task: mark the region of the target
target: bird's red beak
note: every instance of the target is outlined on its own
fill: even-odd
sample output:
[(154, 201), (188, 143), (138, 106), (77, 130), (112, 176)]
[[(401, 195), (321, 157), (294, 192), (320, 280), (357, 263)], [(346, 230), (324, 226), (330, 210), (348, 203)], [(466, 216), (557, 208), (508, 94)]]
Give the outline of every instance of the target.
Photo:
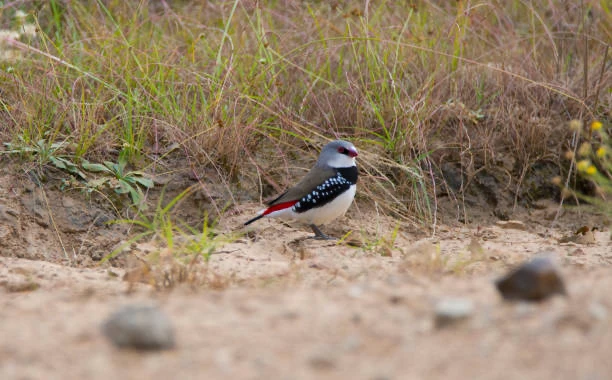
[(356, 157), (358, 156), (358, 152), (354, 149), (349, 149), (349, 156), (352, 157)]

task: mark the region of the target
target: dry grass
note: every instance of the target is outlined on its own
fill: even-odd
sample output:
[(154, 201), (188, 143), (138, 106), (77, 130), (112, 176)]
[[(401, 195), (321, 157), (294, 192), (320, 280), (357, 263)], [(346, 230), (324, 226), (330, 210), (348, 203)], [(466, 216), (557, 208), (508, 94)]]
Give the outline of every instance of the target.
[[(0, 140), (5, 141), (66, 141), (64, 154), (97, 162), (127, 158), (133, 167), (155, 174), (180, 170), (192, 170), (203, 186), (219, 182), (229, 190), (222, 199), (210, 197), (218, 212), (228, 202), (265, 198), (285, 187), (308, 166), (325, 140), (339, 137), (353, 140), (364, 154), (360, 161), (364, 176), (360, 200), (412, 223), (432, 223), (435, 219), (435, 190), (444, 184), (439, 169), (442, 162), (457, 162), (469, 178), (482, 169), (496, 166), (508, 154), (516, 161), (508, 170), (512, 188), (519, 188), (527, 170), (542, 160), (564, 166), (563, 153), (569, 144), (568, 119), (599, 120), (610, 126), (612, 72), (605, 42), (612, 40), (612, 13), (605, 1), (410, 1), (355, 2), (235, 1), (188, 2), (144, 1), (137, 2), (52, 0), (48, 2), (14, 1), (2, 6), (2, 28), (20, 31), (24, 24), (36, 24), (37, 34), (3, 39), (0, 46), (4, 53), (0, 66)], [(28, 13), (27, 18), (15, 18), (17, 9)]]

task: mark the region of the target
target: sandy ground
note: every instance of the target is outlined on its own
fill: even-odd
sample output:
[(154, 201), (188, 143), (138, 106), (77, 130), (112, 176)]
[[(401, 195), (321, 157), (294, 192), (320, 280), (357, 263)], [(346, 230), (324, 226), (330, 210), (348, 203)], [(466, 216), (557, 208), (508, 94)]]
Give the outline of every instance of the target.
[[(208, 273), (217, 277), (219, 286), (192, 286), (185, 284), (161, 291), (149, 285), (123, 281), (124, 269), (108, 266), (62, 265), (60, 252), (45, 260), (27, 260), (15, 245), (0, 256), (0, 379), (141, 379), (145, 378), (318, 379), (609, 379), (612, 375), (612, 270), (612, 248), (608, 231), (596, 232), (590, 241), (559, 243), (568, 230), (550, 230), (537, 222), (538, 215), (523, 218), (524, 225), (506, 229), (494, 224), (469, 227), (441, 226), (435, 238), (426, 238), (401, 232), (392, 244), (379, 242), (386, 236), (367, 231), (351, 235), (370, 244), (361, 247), (304, 239), (311, 232), (274, 221), (264, 221), (253, 226), (253, 232), (224, 247), (209, 260)], [(114, 348), (101, 333), (100, 326), (104, 319), (119, 306), (137, 303), (157, 304), (170, 318), (176, 329), (177, 348), (162, 352), (141, 352)], [(558, 296), (541, 303), (503, 302), (492, 282), (514, 265), (542, 253), (553, 258), (566, 281), (569, 297)], [(474, 309), (467, 320), (442, 328), (435, 326), (435, 303), (450, 297), (473, 301)], [(225, 227), (239, 225), (252, 208), (223, 222)], [(347, 218), (348, 227), (363, 225), (361, 221)], [(135, 245), (132, 254), (145, 249), (147, 245)]]

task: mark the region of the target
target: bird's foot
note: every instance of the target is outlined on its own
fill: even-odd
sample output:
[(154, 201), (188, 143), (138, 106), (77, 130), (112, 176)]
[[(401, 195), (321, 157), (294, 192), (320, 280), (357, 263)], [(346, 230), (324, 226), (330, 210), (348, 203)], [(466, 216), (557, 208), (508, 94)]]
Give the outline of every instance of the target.
[(324, 234), (315, 224), (311, 224), (310, 226), (315, 234), (316, 235), (312, 237), (316, 240), (337, 240), (337, 238)]

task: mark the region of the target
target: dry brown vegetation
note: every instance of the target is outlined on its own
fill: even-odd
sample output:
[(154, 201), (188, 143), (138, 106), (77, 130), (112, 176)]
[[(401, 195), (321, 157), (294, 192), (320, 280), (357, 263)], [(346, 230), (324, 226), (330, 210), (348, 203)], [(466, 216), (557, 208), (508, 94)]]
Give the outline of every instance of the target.
[[(515, 378), (607, 379), (611, 331), (609, 199), (612, 186), (609, 145), (612, 103), (612, 8), (607, 0), (311, 1), (18, 0), (0, 3), (0, 187), (0, 336), (0, 378), (195, 378)], [(341, 239), (337, 245), (306, 240), (304, 230), (276, 222), (263, 222), (247, 232), (241, 225), (267, 199), (303, 176), (325, 142), (336, 137), (353, 141), (359, 150), (360, 183), (356, 202), (345, 219), (326, 228)], [(113, 349), (97, 330), (105, 315), (120, 304), (153, 299), (167, 311), (178, 329), (177, 348), (168, 354), (148, 355)], [(534, 305), (504, 303), (496, 293), (491, 281), (511, 267), (544, 251), (554, 258), (566, 280), (569, 296)], [(465, 298), (476, 306), (467, 321), (444, 330), (435, 327), (432, 305), (449, 297)], [(565, 194), (570, 202), (587, 201), (596, 208), (564, 209), (558, 202)], [(494, 224), (500, 219), (521, 219), (508, 225)]]
[[(253, 1), (183, 2), (171, 5), (164, 1), (126, 2), (16, 2), (5, 6), (2, 13), (6, 28), (19, 30), (18, 23), (35, 23), (38, 32), (2, 42), (3, 49), (12, 51), (13, 59), (2, 61), (2, 140), (32, 144), (40, 140), (67, 143), (57, 152), (77, 162), (83, 157), (96, 162), (126, 157), (132, 165), (154, 175), (190, 169), (203, 187), (216, 182), (226, 187), (220, 199), (206, 190), (213, 211), (219, 212), (226, 203), (267, 197), (287, 186), (308, 165), (325, 139), (337, 137), (352, 139), (365, 153), (361, 162), (365, 175), (360, 198), (411, 220), (432, 221), (436, 194), (463, 193), (485, 172), (515, 198), (527, 203), (556, 189), (545, 185), (547, 179), (525, 184), (526, 177), (550, 177), (567, 169), (561, 154), (571, 144), (568, 120), (609, 120), (612, 77), (606, 52), (611, 36), (610, 10), (604, 2), (536, 1), (438, 2), (432, 1), (363, 3), (359, 2), (274, 2), (267, 4)], [(15, 22), (15, 10), (29, 13)]]

